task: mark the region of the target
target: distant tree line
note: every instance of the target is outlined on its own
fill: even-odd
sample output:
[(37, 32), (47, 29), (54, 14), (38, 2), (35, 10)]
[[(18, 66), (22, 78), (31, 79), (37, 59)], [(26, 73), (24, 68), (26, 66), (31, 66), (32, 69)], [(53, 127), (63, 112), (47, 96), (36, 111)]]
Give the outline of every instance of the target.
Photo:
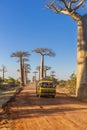
[[(11, 53), (11, 55), (9, 56), (18, 58), (19, 66), (19, 67), (17, 71), (18, 71), (20, 75), (18, 81), (20, 82), (20, 86), (25, 86), (29, 83), (28, 74), (29, 72), (30, 74), (31, 67), (30, 69), (30, 64), (29, 64), (25, 62), (30, 60), (28, 58), (30, 55), (30, 53), (26, 51), (18, 51)], [(44, 63), (44, 57), (47, 56), (55, 56), (55, 54), (51, 49), (45, 48), (37, 48), (34, 50), (31, 51), (34, 52), (41, 54), (39, 55), (41, 55), (41, 62), (39, 67), (38, 68), (38, 72), (36, 71), (32, 72), (35, 74), (33, 77), (33, 81), (36, 81), (36, 72), (37, 73), (39, 74), (38, 79), (39, 80), (45, 78), (47, 78), (47, 70), (50, 70), (51, 68), (52, 67), (45, 66)], [(9, 82), (5, 80), (5, 72), (7, 72), (6, 68), (3, 64), (2, 70), (1, 68), (0, 71), (2, 71), (1, 82), (0, 80), (1, 84), (3, 81), (3, 84), (6, 84), (6, 82)], [(16, 81), (14, 79), (10, 77), (9, 81), (14, 82)], [(54, 79), (54, 76), (52, 71), (51, 78)]]
[(0, 89), (5, 90), (7, 90), (9, 88), (15, 87), (20, 85), (20, 82), (17, 80), (11, 77), (5, 78), (3, 82), (3, 78), (1, 76), (0, 78)]

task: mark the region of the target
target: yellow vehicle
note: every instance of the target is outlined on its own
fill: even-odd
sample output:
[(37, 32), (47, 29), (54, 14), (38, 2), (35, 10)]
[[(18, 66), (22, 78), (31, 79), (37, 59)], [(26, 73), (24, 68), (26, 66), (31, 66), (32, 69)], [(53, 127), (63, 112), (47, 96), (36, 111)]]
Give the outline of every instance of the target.
[(41, 97), (42, 96), (50, 96), (55, 97), (56, 93), (56, 86), (53, 81), (49, 80), (41, 80), (37, 83), (36, 88), (36, 92), (37, 96)]

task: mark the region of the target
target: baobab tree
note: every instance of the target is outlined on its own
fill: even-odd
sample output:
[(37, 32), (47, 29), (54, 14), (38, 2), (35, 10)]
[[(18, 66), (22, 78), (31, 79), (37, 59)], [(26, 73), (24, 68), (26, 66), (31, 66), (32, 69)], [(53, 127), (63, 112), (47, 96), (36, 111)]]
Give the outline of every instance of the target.
[(27, 61), (29, 61), (29, 59), (28, 58), (24, 58), (22, 59), (23, 63), (23, 74), (24, 84), (25, 86), (27, 82), (27, 78), (26, 75), (27, 77), (26, 71), (29, 64), (24, 63)]
[[(47, 70), (50, 70), (52, 68), (48, 66), (44, 66), (44, 78), (46, 78), (46, 74)], [(40, 66), (38, 66), (37, 65), (36, 70), (38, 70), (38, 78), (40, 81)]]
[(27, 79), (27, 74), (30, 73), (30, 64), (25, 63), (26, 61), (30, 61), (29, 60), (28, 58), (23, 58), (23, 73), (24, 85), (27, 85), (28, 77)]
[(55, 56), (55, 54), (51, 49), (45, 48), (38, 48), (34, 50), (31, 52), (35, 52), (40, 54), (41, 55), (41, 59), (40, 70), (40, 79), (43, 79), (44, 77), (44, 56)]
[(28, 64), (24, 63), (24, 84), (27, 85), (28, 81), (28, 73), (30, 73), (31, 67), (30, 69), (30, 64)]
[(81, 99), (87, 98), (87, 12), (85, 15), (81, 15), (80, 10), (84, 8), (85, 9), (87, 8), (86, 5), (86, 0), (52, 0), (46, 4), (46, 7), (57, 13), (61, 13), (69, 16), (77, 23), (78, 31), (78, 38), (77, 42), (78, 40), (77, 47), (77, 78), (76, 93), (77, 97)]
[(52, 79), (55, 77), (55, 71), (51, 71), (50, 75)]
[(52, 68), (48, 66), (44, 66), (44, 78), (46, 78), (47, 74), (47, 70), (50, 70)]
[(23, 86), (24, 86), (24, 82), (23, 69), (23, 59), (24, 57), (28, 57), (30, 54), (27, 52), (17, 51), (19, 52), (13, 52), (11, 55), (11, 57), (18, 57), (19, 58), (20, 66), (20, 85)]

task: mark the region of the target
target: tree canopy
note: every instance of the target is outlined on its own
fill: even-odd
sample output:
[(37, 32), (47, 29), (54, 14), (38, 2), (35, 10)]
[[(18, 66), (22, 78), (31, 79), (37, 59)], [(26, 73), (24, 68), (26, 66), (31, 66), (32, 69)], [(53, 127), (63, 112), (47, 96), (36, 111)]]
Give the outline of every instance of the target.
[(54, 56), (55, 56), (55, 54), (51, 49), (45, 48), (36, 48), (36, 49), (31, 52), (41, 53), (39, 54), (43, 55)]
[(13, 52), (11, 55), (11, 57), (26, 57), (30, 55), (28, 52), (16, 51), (18, 52)]
[(78, 9), (86, 9), (87, 8), (86, 4), (86, 0), (49, 0), (49, 2), (47, 2), (46, 7), (52, 10), (57, 13), (62, 13), (70, 16), (76, 21), (80, 20), (81, 19), (81, 15), (82, 14), (78, 13)]

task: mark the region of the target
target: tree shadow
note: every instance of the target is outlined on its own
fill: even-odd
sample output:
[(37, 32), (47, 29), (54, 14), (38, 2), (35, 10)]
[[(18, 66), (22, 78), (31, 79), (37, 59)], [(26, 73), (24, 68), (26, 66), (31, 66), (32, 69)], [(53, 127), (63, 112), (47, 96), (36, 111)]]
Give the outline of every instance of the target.
[[(69, 97), (65, 95), (61, 94), (57, 94), (55, 98), (47, 97), (42, 97), (40, 98), (36, 96), (35, 91), (31, 92), (29, 92), (25, 91), (27, 92), (22, 92), (14, 97), (11, 102), (8, 103), (4, 109), (7, 114), (9, 120), (12, 120), (26, 118), (32, 118), (36, 117), (35, 118), (43, 116), (56, 116), (65, 115), (66, 112), (75, 112), (79, 110), (80, 111), (85, 110), (86, 112), (87, 108), (87, 107), (80, 107), (78, 106), (83, 104), (85, 103), (80, 102), (73, 97)], [(73, 107), (74, 104), (78, 104), (77, 105)], [(86, 106), (87, 104), (85, 102)], [(5, 117), (0, 117), (3, 118)]]

